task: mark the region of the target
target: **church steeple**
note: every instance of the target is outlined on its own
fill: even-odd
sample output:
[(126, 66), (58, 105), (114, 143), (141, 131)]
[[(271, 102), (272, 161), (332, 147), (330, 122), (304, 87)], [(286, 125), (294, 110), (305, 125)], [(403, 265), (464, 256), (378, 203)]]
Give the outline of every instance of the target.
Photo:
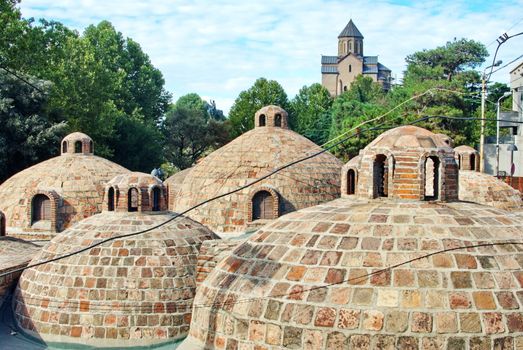
[(351, 19), (350, 20), (338, 37), (339, 41), (338, 46), (338, 56), (344, 56), (350, 53), (357, 54), (355, 55), (363, 56), (363, 36)]

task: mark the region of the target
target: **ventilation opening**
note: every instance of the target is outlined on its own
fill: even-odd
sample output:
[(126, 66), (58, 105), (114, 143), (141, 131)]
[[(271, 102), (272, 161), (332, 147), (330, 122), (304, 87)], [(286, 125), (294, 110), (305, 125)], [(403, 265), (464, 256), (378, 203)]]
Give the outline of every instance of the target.
[(82, 142), (80, 141), (76, 141), (75, 144), (75, 153), (82, 153)]
[(259, 126), (264, 127), (262, 126), (266, 126), (266, 116), (263, 114), (259, 116)]
[(439, 197), (439, 173), (440, 163), (439, 158), (435, 156), (430, 157), (426, 158), (424, 168), (425, 173), (424, 196), (425, 200), (437, 200)]
[(67, 143), (65, 140), (62, 144), (62, 153), (67, 153), (68, 147), (67, 148)]
[(1, 211), (0, 214), (0, 237), (2, 236), (6, 236), (6, 220), (4, 215)]
[(32, 203), (31, 222), (32, 224), (36, 223), (40, 221), (47, 221), (51, 220), (51, 202), (50, 198), (43, 194), (38, 194), (33, 197)]
[(461, 170), (462, 170), (462, 165), (461, 167), (462, 161), (462, 155), (458, 155), (458, 169)]
[(471, 154), (470, 157), (470, 170), (474, 170), (475, 172), (476, 168), (476, 159), (475, 154)]
[(108, 211), (114, 211), (115, 209), (115, 192), (114, 188), (110, 187), (108, 191)]
[(138, 211), (138, 190), (135, 188), (131, 188), (128, 193), (128, 211), (130, 212), (134, 212)]
[(255, 194), (252, 200), (252, 216), (253, 220), (266, 219), (274, 219), (273, 210), (274, 212), (272, 195), (267, 191), (260, 191)]
[(374, 161), (373, 173), (373, 177), (374, 197), (388, 197), (388, 176), (387, 157), (381, 154), (376, 156), (376, 158)]
[(89, 144), (89, 151), (90, 153), (94, 153), (94, 149), (93, 142), (92, 139)]
[(348, 195), (352, 195), (355, 194), (356, 182), (355, 184), (356, 178), (355, 170), (351, 169), (348, 171), (347, 178), (347, 193)]
[(160, 204), (161, 192), (159, 188), (155, 187), (152, 192), (152, 203), (153, 203), (152, 207), (152, 211), (160, 211)]
[(281, 114), (276, 114), (275, 117), (275, 126), (277, 127), (281, 127), (282, 125), (282, 118)]

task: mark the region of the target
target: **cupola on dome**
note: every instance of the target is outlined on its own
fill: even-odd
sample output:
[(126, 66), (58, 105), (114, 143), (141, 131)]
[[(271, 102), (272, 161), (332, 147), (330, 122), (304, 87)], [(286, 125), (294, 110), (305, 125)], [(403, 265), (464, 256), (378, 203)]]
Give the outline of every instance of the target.
[(282, 108), (278, 106), (273, 105), (269, 105), (262, 108), (256, 112), (255, 117), (255, 127), (280, 127), (285, 129), (289, 129), (288, 122), (288, 113)]
[(480, 161), (479, 152), (473, 148), (466, 145), (462, 145), (454, 148), (456, 161), (457, 161), (460, 170), (466, 170), (479, 171), (479, 167)]
[(61, 154), (79, 154), (90, 155), (94, 154), (94, 144), (92, 139), (87, 135), (83, 133), (79, 132), (75, 132), (68, 135), (62, 140), (61, 145)]

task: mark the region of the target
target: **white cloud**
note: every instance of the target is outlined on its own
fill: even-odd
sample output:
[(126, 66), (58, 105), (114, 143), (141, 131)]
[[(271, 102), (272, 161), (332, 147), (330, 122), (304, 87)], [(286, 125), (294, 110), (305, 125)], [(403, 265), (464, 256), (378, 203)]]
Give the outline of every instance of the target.
[[(405, 67), (404, 56), (416, 51), (441, 45), (454, 38), (466, 37), (488, 44), (516, 23), (509, 34), (523, 31), (523, 22), (518, 23), (523, 5), (521, 0), (493, 3), (485, 1), (417, 1), (409, 6), (380, 1), (313, 0), (293, 1), (274, 0), (241, 2), (200, 0), (158, 1), (119, 0), (115, 1), (87, 0), (24, 0), (21, 4), (23, 16), (59, 20), (79, 30), (105, 19), (111, 21), (120, 32), (140, 43), (153, 62), (164, 74), (167, 89), (177, 98), (191, 91), (217, 101), (218, 107), (227, 112), (240, 91), (249, 88), (258, 76), (278, 80), (292, 98), (301, 86), (321, 81), (320, 68), (320, 54), (336, 54), (337, 36), (351, 16), (365, 37), (365, 54), (379, 56), (381, 61), (400, 77)], [(521, 54), (523, 36), (512, 40), (501, 46), (499, 58), (507, 62)], [(493, 76), (495, 80), (508, 82), (508, 68)], [(493, 53), (496, 44), (487, 47)]]

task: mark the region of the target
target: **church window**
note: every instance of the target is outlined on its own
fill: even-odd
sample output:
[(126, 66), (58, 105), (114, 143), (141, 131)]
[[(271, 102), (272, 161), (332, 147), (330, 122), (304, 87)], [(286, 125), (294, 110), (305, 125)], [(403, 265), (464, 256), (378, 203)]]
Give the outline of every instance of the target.
[(348, 44), (349, 46), (349, 52), (352, 52), (352, 43), (350, 40)]
[(352, 72), (352, 68), (350, 63), (349, 66), (349, 72)]

